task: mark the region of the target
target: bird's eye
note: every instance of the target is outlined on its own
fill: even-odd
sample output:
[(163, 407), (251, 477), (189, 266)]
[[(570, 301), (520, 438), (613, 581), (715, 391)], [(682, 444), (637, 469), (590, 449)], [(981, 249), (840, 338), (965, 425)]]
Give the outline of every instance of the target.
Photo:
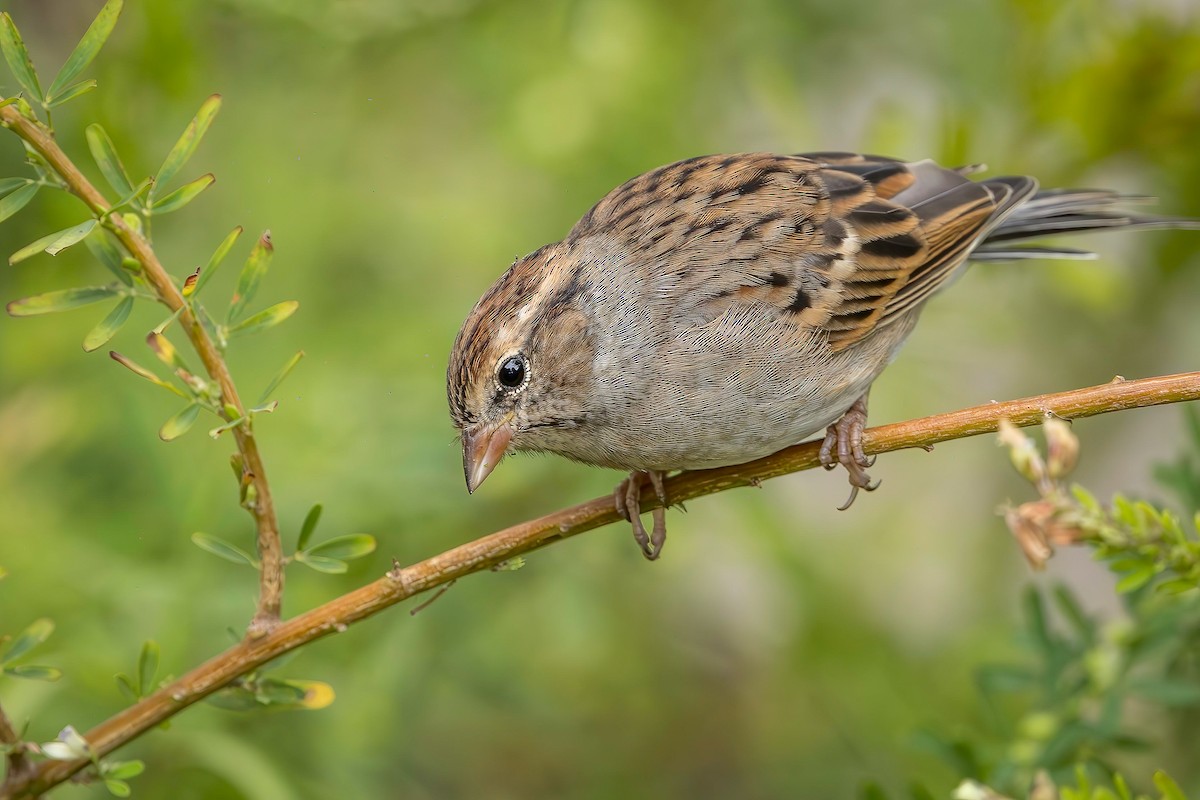
[(525, 382), (527, 370), (527, 362), (523, 355), (514, 355), (506, 358), (500, 363), (497, 373), (497, 380), (501, 386), (510, 389), (520, 388)]

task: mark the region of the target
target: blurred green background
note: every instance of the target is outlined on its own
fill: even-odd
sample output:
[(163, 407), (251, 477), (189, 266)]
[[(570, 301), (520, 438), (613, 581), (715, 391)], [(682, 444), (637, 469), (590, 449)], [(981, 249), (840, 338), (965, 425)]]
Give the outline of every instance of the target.
[[(682, 157), (721, 151), (854, 149), (1038, 175), (1045, 185), (1097, 185), (1159, 196), (1165, 212), (1200, 216), (1200, 11), (1192, 0), (692, 1), (472, 2), (468, 0), (132, 0), (92, 71), (101, 88), (54, 115), (60, 143), (95, 179), (82, 128), (97, 120), (109, 130), (135, 179), (151, 173), (206, 95), (221, 92), (225, 106), (184, 178), (213, 170), (218, 183), (185, 211), (156, 223), (156, 245), (177, 276), (196, 268), (234, 224), (248, 229), (231, 260), (241, 262), (258, 230), (271, 228), (277, 255), (256, 304), (298, 298), (302, 310), (285, 326), (235, 344), (229, 360), (244, 394), (253, 396), (297, 348), (308, 356), (282, 389), (280, 410), (257, 424), (283, 526), (291, 542), (312, 502), (325, 503), (321, 534), (372, 532), (381, 547), (341, 577), (290, 567), (284, 610), (292, 615), (382, 575), (394, 557), (407, 564), (503, 526), (608, 492), (620, 475), (547, 458), (512, 458), (469, 499), (443, 393), (446, 354), (466, 311), (514, 257), (560, 237), (599, 196), (634, 174)], [(883, 456), (873, 471), (884, 487), (841, 514), (845, 476), (812, 472), (694, 502), (668, 516), (672, 535), (661, 563), (645, 564), (623, 525), (536, 552), (522, 571), (470, 577), (415, 618), (400, 607), (306, 649), (279, 674), (331, 682), (338, 700), (325, 711), (240, 715), (200, 705), (120, 753), (149, 762), (135, 796), (186, 798), (849, 797), (868, 778), (895, 788), (917, 778), (946, 795), (958, 776), (912, 742), (922, 726), (969, 733), (981, 724), (971, 679), (974, 664), (1011, 654), (1018, 595), (1032, 578), (994, 509), (1029, 495), (990, 438)], [(58, 623), (39, 660), (65, 669), (60, 683), (0, 682), (0, 700), (42, 742), (68, 723), (85, 730), (123, 705), (111, 676), (132, 670), (143, 639), (161, 642), (164, 668), (175, 676), (222, 649), (253, 613), (255, 574), (200, 552), (188, 539), (197, 529), (252, 547), (252, 531), (228, 471), (231, 443), (196, 432), (167, 446), (155, 434), (179, 402), (79, 345), (104, 305), (68, 314), (0, 322), (0, 566), (0, 632), (13, 633), (41, 615)], [(929, 307), (918, 331), (871, 395), (876, 424), (985, 402), (1197, 367), (1200, 350), (1200, 234), (1175, 232), (1091, 237), (1099, 262), (980, 265)], [(1161, 407), (1078, 422), (1085, 453), (1077, 477), (1102, 497), (1119, 489), (1162, 500), (1150, 467), (1177, 454), (1181, 412)], [(5, 0), (47, 82), (101, 5), (97, 0)], [(107, 280), (83, 247), (0, 270), (0, 299)], [(46, 193), (0, 229), (0, 253), (81, 219), (75, 202)], [(1097, 613), (1116, 614), (1109, 575), (1080, 553), (1061, 553), (1043, 579), (1070, 583)], [(1130, 764), (1135, 775), (1162, 766), (1197, 786), (1195, 741), (1166, 742)], [(114, 348), (151, 364), (142, 336), (164, 315), (141, 303)], [(25, 174), (16, 137), (0, 136), (2, 173)], [(231, 291), (237, 269), (228, 266), (206, 292), (210, 306)], [(105, 797), (103, 789), (73, 787), (63, 797)]]

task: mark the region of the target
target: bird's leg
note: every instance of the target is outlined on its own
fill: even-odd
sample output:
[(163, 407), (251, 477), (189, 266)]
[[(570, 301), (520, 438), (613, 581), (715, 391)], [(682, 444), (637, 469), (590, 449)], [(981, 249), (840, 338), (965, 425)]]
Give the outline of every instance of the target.
[[(663, 483), (664, 472), (651, 470), (649, 471), (634, 471), (618, 485), (614, 493), (614, 501), (617, 512), (631, 523), (635, 540), (647, 560), (656, 560), (659, 556), (666, 539), (665, 512), (668, 504)], [(641, 520), (640, 495), (647, 482), (652, 485), (661, 505), (651, 511), (653, 523), (652, 531), (648, 534)]]
[(849, 497), (839, 510), (847, 510), (854, 501), (859, 490), (874, 491), (879, 485), (879, 481), (872, 481), (866, 471), (875, 461), (874, 457), (867, 457), (863, 451), (862, 442), (867, 419), (867, 394), (863, 394), (844, 414), (837, 422), (829, 426), (819, 454), (820, 462), (825, 469), (830, 470), (840, 463), (846, 468), (852, 489)]

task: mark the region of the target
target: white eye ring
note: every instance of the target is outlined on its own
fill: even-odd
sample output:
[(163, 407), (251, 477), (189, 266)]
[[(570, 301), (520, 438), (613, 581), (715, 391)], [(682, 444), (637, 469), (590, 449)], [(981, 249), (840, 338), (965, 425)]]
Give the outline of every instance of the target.
[(496, 369), (495, 380), (499, 389), (508, 394), (515, 394), (523, 390), (530, 380), (530, 366), (527, 357), (520, 353), (513, 353), (502, 358), (499, 362)]

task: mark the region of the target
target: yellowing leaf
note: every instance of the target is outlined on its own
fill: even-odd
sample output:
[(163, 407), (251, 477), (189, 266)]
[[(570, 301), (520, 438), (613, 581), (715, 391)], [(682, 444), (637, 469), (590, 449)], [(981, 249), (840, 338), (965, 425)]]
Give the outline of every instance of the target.
[(167, 420), (160, 429), (159, 436), (163, 441), (172, 441), (187, 432), (193, 426), (197, 419), (201, 408), (199, 404), (193, 402)]
[(45, 236), (20, 249), (9, 258), (10, 265), (14, 265), (40, 252), (46, 252), (53, 256), (65, 249), (83, 240), (97, 225), (98, 221), (94, 219), (89, 219), (84, 222), (66, 229)]
[(231, 302), (227, 317), (227, 323), (233, 323), (253, 297), (261, 280), (266, 273), (273, 253), (273, 243), (268, 229), (260, 237), (253, 248), (240, 274), (238, 284)]
[(98, 287), (82, 287), (55, 291), (10, 302), (7, 306), (8, 313), (13, 316), (30, 316), (67, 310), (103, 300), (119, 293), (119, 289), (114, 286), (100, 286)]

